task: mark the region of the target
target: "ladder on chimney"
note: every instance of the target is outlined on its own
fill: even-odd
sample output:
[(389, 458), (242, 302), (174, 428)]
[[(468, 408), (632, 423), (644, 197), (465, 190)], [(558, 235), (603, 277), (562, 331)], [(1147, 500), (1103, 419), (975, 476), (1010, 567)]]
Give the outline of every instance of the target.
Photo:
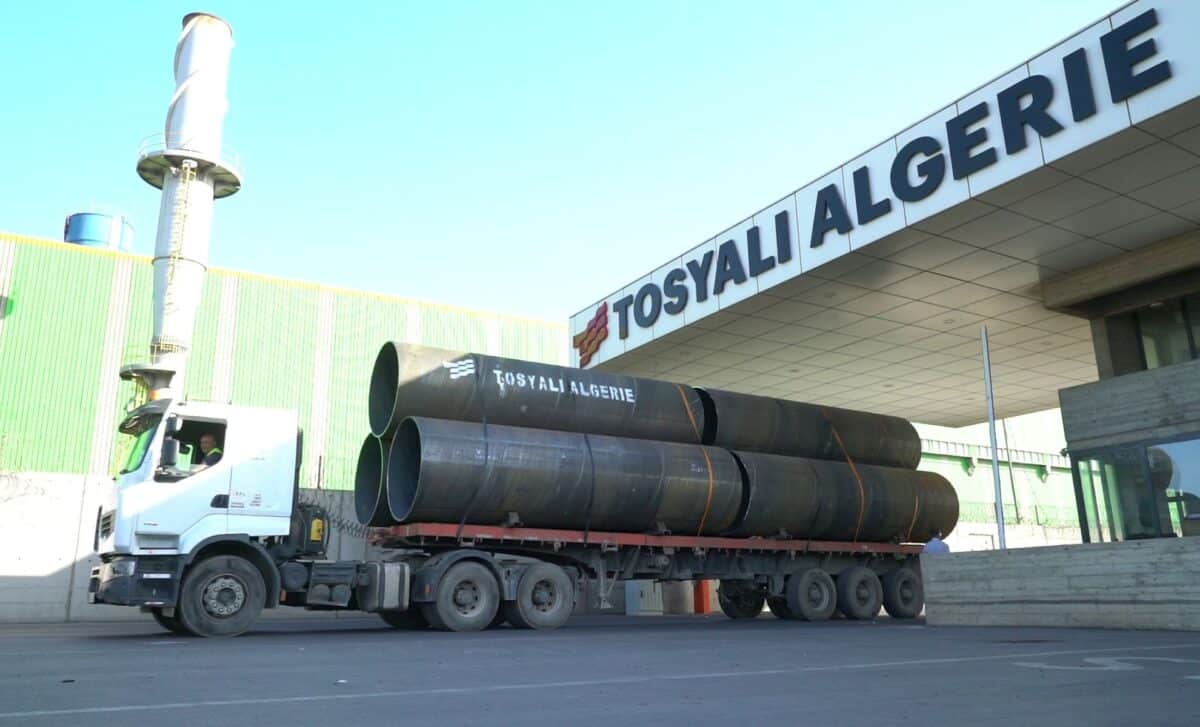
[[(177, 172), (179, 179), (172, 206), (169, 251), (167, 256), (166, 287), (168, 291), (173, 289), (178, 266), (183, 259), (182, 252), (184, 241), (184, 233), (189, 209), (193, 183), (197, 175), (198, 165), (194, 160), (184, 159)], [(175, 352), (178, 345), (172, 342), (156, 341), (152, 348), (152, 357)], [(168, 295), (163, 302), (164, 307), (170, 307), (173, 299)]]

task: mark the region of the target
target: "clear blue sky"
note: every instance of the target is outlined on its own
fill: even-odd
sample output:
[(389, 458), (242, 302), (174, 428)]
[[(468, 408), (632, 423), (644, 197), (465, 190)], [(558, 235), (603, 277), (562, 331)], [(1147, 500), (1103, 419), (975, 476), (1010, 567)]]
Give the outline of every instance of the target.
[(180, 20), (190, 10), (212, 11), (232, 23), (235, 37), (225, 138), (246, 160), (245, 186), (237, 196), (217, 203), (210, 264), (559, 321), (1115, 9), (1119, 0), (965, 0), (819, 2), (703, 1), (334, 3), (157, 1), (20, 3), (6, 6), (0, 34), (0, 230), (58, 239), (64, 215), (99, 202), (127, 213), (137, 226), (135, 252), (151, 253), (159, 198), (133, 171), (139, 139), (161, 130), (173, 87), (172, 58)]

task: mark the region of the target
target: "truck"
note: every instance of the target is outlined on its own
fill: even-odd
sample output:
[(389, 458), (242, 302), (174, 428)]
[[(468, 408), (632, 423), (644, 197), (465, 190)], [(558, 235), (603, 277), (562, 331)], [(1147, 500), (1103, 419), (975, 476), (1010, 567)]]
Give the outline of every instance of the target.
[[(503, 624), (529, 629), (556, 629), (568, 621), (582, 592), (590, 592), (602, 607), (616, 584), (629, 580), (687, 581), (718, 580), (718, 607), (732, 619), (756, 618), (767, 608), (778, 618), (821, 621), (839, 614), (852, 619), (873, 619), (883, 607), (892, 618), (914, 618), (924, 608), (918, 545), (904, 543), (838, 542), (771, 537), (747, 538), (528, 528), (519, 525), (418, 522), (368, 529), (375, 555), (359, 560), (327, 559), (331, 513), (302, 497), (300, 478), (304, 441), (296, 411), (161, 398), (137, 406), (119, 425), (120, 436), (129, 438), (129, 455), (96, 513), (94, 548), (101, 562), (90, 573), (88, 603), (137, 607), (170, 632), (208, 637), (232, 637), (251, 629), (266, 609), (353, 610), (375, 614), (395, 628), (475, 631)], [(217, 463), (205, 466), (200, 439), (212, 435), (223, 453)]]

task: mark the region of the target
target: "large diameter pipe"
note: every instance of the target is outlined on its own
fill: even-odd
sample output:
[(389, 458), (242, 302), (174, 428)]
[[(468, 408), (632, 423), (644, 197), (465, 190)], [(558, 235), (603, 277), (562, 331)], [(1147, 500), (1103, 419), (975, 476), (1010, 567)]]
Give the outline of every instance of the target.
[(370, 526), (385, 526), (393, 523), (386, 496), (385, 477), (386, 457), (391, 444), (390, 440), (382, 440), (372, 435), (368, 435), (360, 448), (355, 477), (355, 510), (359, 523)]
[(743, 494), (740, 470), (729, 452), (702, 446), (415, 417), (402, 420), (387, 456), (386, 489), (390, 513), (395, 522), (443, 522), (481, 524), (518, 523), (522, 526), (631, 532), (664, 531), (685, 534), (713, 534), (728, 529), (737, 516)]
[(844, 541), (886, 542), (896, 540), (925, 542), (934, 528), (946, 535), (953, 530), (958, 518), (958, 501), (952, 486), (940, 475), (906, 469), (837, 462), (739, 451), (735, 455), (746, 473), (743, 510), (730, 534), (749, 536), (784, 536), (793, 538)]
[(705, 413), (704, 443), (740, 451), (751, 451), (800, 457), (915, 469), (921, 458), (920, 437), (911, 423), (903, 418), (712, 389), (702, 389), (698, 392), (704, 403)]
[(382, 347), (374, 366), (370, 385), (369, 408), (371, 431), (378, 436), (390, 436), (405, 417), (424, 417), (694, 444), (700, 444), (705, 421), (699, 394), (689, 386), (504, 358), (389, 342)]

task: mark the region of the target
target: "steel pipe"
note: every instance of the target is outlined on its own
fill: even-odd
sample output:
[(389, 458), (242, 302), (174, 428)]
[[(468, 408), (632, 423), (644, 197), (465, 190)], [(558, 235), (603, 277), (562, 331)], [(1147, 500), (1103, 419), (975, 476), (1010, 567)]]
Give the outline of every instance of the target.
[(921, 455), (920, 437), (911, 423), (903, 418), (711, 389), (699, 389), (698, 393), (704, 404), (705, 416), (704, 443), (739, 451), (750, 451), (801, 457), (914, 469), (918, 466)]
[(370, 526), (383, 526), (393, 524), (385, 493), (385, 481), (384, 477), (387, 452), (391, 444), (391, 440), (382, 440), (372, 435), (368, 435), (360, 448), (355, 477), (355, 510), (359, 523)]
[[(742, 496), (741, 473), (730, 452), (701, 446), (409, 416), (400, 424), (388, 454), (385, 491), (393, 522), (464, 522), (474, 524), (517, 524), (534, 527), (640, 532), (663, 531), (685, 534), (715, 534), (728, 528), (737, 516)], [(359, 479), (367, 487), (370, 476)]]
[(728, 534), (743, 536), (785, 536), (793, 538), (842, 541), (885, 542), (895, 540), (924, 542), (935, 527), (948, 535), (957, 523), (959, 503), (952, 487), (941, 475), (899, 468), (885, 467), (739, 451), (734, 454), (746, 474), (743, 505), (736, 523)]
[(371, 431), (378, 436), (390, 436), (405, 417), (423, 417), (653, 440), (699, 444), (705, 426), (703, 409), (698, 392), (688, 386), (512, 359), (390, 342), (384, 345), (377, 357), (370, 381), (369, 411)]

